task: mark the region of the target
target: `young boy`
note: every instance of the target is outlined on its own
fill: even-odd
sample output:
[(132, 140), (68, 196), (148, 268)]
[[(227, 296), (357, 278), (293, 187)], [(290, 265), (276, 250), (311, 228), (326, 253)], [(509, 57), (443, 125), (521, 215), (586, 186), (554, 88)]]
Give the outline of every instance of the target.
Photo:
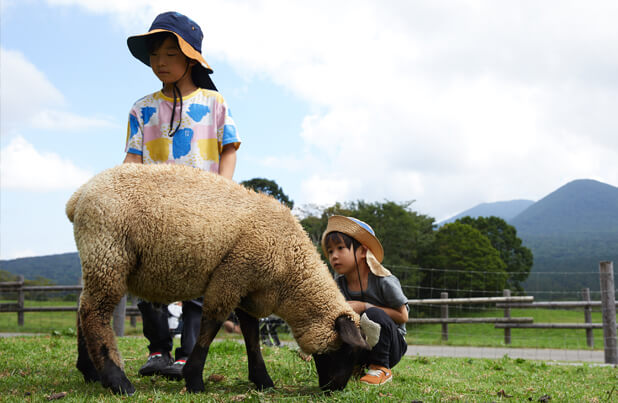
[(379, 338), (369, 353), (365, 363), (368, 367), (367, 373), (359, 379), (362, 383), (373, 385), (381, 385), (392, 380), (392, 369), (400, 360), (407, 350), (407, 345), (404, 338), (406, 331), (405, 324), (408, 319), (408, 300), (402, 290), (399, 280), (380, 264), (384, 254), (382, 246), (371, 227), (363, 221), (351, 217), (331, 216), (322, 238), (322, 248), (336, 274), (335, 279), (341, 291), (352, 308), (360, 315), (366, 315), (369, 319), (379, 325)]
[[(181, 164), (217, 173), (232, 180), (236, 162), (236, 151), (241, 143), (224, 98), (218, 93), (210, 77), (212, 70), (201, 54), (203, 35), (199, 25), (187, 17), (176, 12), (166, 12), (157, 16), (146, 34), (129, 37), (127, 41), (129, 49), (134, 56), (149, 67), (162, 84), (162, 89), (137, 101), (130, 111), (124, 162), (151, 164), (162, 163)], [(168, 328), (167, 313), (149, 302), (141, 301), (138, 306), (142, 315), (144, 334), (149, 341), (149, 359), (139, 370), (140, 375), (146, 376), (160, 374), (172, 379), (182, 379), (182, 369), (197, 340), (201, 319), (202, 299), (183, 301), (182, 307), (183, 327), (180, 347), (175, 350), (175, 362), (170, 358), (173, 340)], [(166, 184), (153, 184), (164, 188)]]

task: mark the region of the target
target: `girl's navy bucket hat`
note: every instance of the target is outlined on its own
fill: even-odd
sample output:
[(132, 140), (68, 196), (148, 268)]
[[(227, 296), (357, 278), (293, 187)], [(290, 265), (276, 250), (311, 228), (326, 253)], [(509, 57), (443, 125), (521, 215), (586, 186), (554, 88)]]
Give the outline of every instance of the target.
[(201, 88), (217, 90), (209, 76), (213, 71), (204, 58), (201, 53), (201, 46), (203, 38), (203, 34), (201, 29), (197, 23), (185, 16), (177, 12), (165, 12), (156, 17), (147, 33), (140, 35), (132, 36), (127, 39), (127, 44), (132, 55), (150, 67), (150, 57), (147, 46), (147, 37), (158, 32), (169, 32), (175, 35), (178, 40), (179, 46), (184, 55), (191, 59), (200, 62), (194, 66), (192, 76), (196, 85)]

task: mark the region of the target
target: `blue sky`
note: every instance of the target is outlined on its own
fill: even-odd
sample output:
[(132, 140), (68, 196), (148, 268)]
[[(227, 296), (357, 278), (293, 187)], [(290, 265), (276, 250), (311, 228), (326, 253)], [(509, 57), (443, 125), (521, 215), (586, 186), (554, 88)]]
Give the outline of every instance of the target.
[[(204, 56), (215, 71), (213, 79), (230, 106), (242, 138), (235, 181), (263, 177), (275, 180), (299, 207), (362, 199), (368, 201), (414, 201), (413, 209), (441, 220), (482, 202), (540, 198), (573, 179), (591, 178), (616, 186), (618, 182), (618, 39), (616, 2), (536, 1), (504, 2), (474, 0), (432, 1), (178, 1), (172, 7), (196, 20), (205, 32)], [(146, 32), (153, 18), (173, 5), (165, 1), (2, 0), (0, 28), (0, 109), (1, 134), (0, 259), (75, 251), (71, 226), (64, 214), (64, 204), (72, 192), (92, 175), (123, 161), (127, 113), (135, 100), (158, 89), (160, 84), (149, 69), (131, 56), (126, 46), (127, 36)]]

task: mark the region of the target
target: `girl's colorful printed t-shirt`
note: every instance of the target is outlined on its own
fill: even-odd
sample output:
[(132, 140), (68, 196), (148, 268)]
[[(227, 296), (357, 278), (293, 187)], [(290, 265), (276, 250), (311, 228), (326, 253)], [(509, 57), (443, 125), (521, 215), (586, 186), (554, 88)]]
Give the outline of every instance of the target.
[[(235, 148), (239, 147), (240, 141), (235, 124), (224, 99), (218, 92), (201, 88), (183, 98), (182, 114), (180, 114), (180, 101), (177, 99), (173, 128), (170, 122), (172, 113), (173, 99), (166, 96), (160, 91), (146, 96), (136, 102), (130, 111), (125, 152), (142, 155), (144, 164), (169, 163), (186, 165), (216, 173), (219, 171), (219, 159), (223, 146), (233, 144)], [(169, 136), (177, 127), (179, 118), (182, 124), (173, 136)]]

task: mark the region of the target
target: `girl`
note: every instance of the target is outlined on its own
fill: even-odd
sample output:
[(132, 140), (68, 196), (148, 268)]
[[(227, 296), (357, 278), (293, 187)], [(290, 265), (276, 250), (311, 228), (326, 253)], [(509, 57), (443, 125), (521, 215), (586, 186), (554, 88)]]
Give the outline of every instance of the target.
[[(200, 26), (187, 17), (176, 12), (166, 12), (157, 16), (146, 34), (129, 37), (127, 43), (132, 55), (150, 67), (162, 84), (161, 90), (143, 97), (134, 104), (130, 112), (124, 162), (151, 164), (162, 163), (182, 164), (217, 173), (232, 180), (236, 162), (236, 151), (241, 143), (224, 98), (218, 92), (210, 77), (212, 70), (201, 54), (203, 35)], [(149, 359), (139, 370), (140, 375), (146, 376), (160, 374), (173, 379), (181, 379), (184, 365), (196, 342), (200, 327), (202, 299), (182, 302), (183, 327), (180, 347), (175, 350), (175, 360), (172, 361), (170, 352), (173, 346), (173, 340), (168, 328), (167, 313), (148, 302), (142, 300), (138, 305), (142, 315), (144, 334), (149, 341)]]

